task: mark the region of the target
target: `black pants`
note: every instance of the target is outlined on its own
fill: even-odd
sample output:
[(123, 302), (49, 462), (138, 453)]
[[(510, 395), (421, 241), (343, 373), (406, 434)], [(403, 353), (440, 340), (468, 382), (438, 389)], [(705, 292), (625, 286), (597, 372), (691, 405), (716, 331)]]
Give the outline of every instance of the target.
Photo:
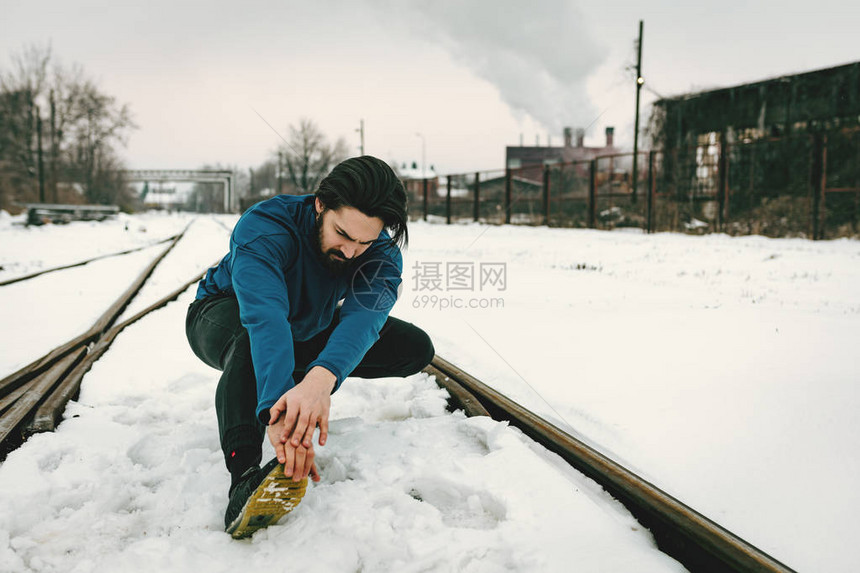
[[(234, 296), (218, 295), (194, 301), (189, 307), (186, 319), (186, 334), (192, 350), (205, 364), (222, 371), (216, 392), (216, 406), (221, 446), (227, 463), (231, 453), (242, 448), (252, 447), (261, 450), (265, 429), (255, 415), (257, 403), (256, 380), (253, 367), (248, 333), (240, 322), (238, 302)], [(350, 376), (367, 378), (402, 377), (417, 373), (432, 360), (434, 353), (432, 342), (424, 331), (410, 323), (389, 316), (380, 333), (380, 337), (368, 351)], [(339, 319), (337, 312), (332, 323), (326, 330), (306, 341), (294, 341), (295, 368), (293, 378), (297, 384), (303, 379), (308, 366), (324, 348)]]

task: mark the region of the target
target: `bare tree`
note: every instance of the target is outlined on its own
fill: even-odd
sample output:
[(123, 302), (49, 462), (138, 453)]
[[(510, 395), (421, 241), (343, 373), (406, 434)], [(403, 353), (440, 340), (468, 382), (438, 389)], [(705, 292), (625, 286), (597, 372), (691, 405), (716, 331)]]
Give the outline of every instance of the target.
[(17, 200), (35, 200), (36, 157), (32, 152), (31, 144), (35, 136), (31, 113), (29, 111), (30, 95), (24, 90), (9, 91), (3, 90), (0, 94), (0, 208), (10, 209)]
[(277, 170), (276, 159), (269, 159), (260, 164), (252, 169), (253, 177), (252, 185), (249, 185), (249, 196), (265, 196), (274, 193), (277, 188)]
[(13, 63), (12, 70), (0, 78), (0, 85), (4, 89), (9, 88), (28, 91), (35, 96), (43, 92), (49, 77), (48, 69), (52, 54), (50, 43), (44, 46), (34, 45), (25, 46), (20, 52), (12, 54), (11, 58)]
[(346, 142), (341, 138), (331, 145), (314, 121), (307, 118), (302, 118), (297, 126), (290, 126), (290, 135), (289, 142), (279, 147), (277, 151), (279, 164), (285, 169), (291, 183), (296, 192), (301, 194), (312, 193), (316, 190), (320, 180), (328, 174), (332, 167), (347, 157), (348, 153)]
[[(28, 46), (12, 57), (13, 65), (9, 72), (0, 72), (0, 206), (7, 207), (17, 202), (37, 200), (36, 189), (49, 189), (48, 198), (58, 200), (58, 187), (83, 189), (84, 196), (78, 199), (93, 202), (125, 202), (126, 186), (115, 173), (122, 168), (116, 148), (125, 143), (128, 132), (135, 127), (128, 107), (117, 103), (114, 97), (104, 94), (84, 73), (80, 66), (65, 67), (53, 61), (49, 46)], [(73, 200), (75, 195), (67, 195), (66, 199)]]
[(103, 183), (116, 184), (115, 178), (104, 176), (103, 172), (107, 170), (116, 171), (118, 160), (115, 156), (115, 144), (125, 144), (127, 131), (135, 126), (127, 105), (118, 106), (114, 97), (102, 94), (91, 81), (86, 80), (82, 84), (75, 85), (76, 96), (71, 104), (73, 121), (68, 127), (67, 133), (69, 142), (67, 152), (71, 157), (70, 165), (77, 176), (76, 180), (83, 186), (88, 200), (98, 203), (104, 202), (116, 191), (103, 187)]
[(38, 114), (37, 99), (44, 89), (48, 72), (48, 66), (51, 55), (50, 47), (29, 46), (20, 52), (12, 55), (13, 67), (8, 73), (0, 73), (0, 167), (3, 171), (3, 188), (0, 194), (1, 206), (8, 207), (17, 199), (36, 200), (36, 180), (38, 173), (38, 157), (37, 140)]

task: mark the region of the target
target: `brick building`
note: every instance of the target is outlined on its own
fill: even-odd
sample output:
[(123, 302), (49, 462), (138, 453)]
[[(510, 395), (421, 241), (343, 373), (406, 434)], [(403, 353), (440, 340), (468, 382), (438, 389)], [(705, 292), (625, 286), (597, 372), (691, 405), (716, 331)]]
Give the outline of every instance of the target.
[[(506, 167), (513, 169), (518, 169), (563, 163), (567, 163), (590, 160), (597, 156), (613, 154), (619, 151), (614, 144), (614, 127), (607, 127), (605, 133), (605, 144), (601, 146), (585, 146), (584, 141), (584, 129), (577, 129), (574, 141), (574, 130), (569, 127), (563, 131), (564, 140), (562, 146), (506, 146)], [(523, 174), (537, 172), (538, 170), (525, 170)]]

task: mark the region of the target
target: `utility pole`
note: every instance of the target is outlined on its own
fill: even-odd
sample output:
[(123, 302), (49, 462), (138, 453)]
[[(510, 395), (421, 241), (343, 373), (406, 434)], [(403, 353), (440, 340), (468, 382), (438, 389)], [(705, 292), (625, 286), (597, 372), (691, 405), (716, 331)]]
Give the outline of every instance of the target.
[(420, 137), (422, 141), (422, 178), (425, 179), (427, 178), (426, 171), (426, 141), (425, 136), (421, 133), (416, 132), (416, 136)]
[(363, 156), (365, 155), (364, 129), (364, 120), (360, 118), (360, 127), (356, 131), (360, 133), (360, 155)]
[(44, 172), (43, 149), (42, 133), (43, 129), (41, 114), (39, 106), (35, 106), (35, 109), (37, 117), (37, 140), (38, 150), (37, 150), (38, 166), (39, 203), (45, 203), (45, 179)]
[(57, 169), (58, 143), (56, 129), (56, 107), (55, 103), (54, 90), (50, 90), (50, 121), (51, 137), (50, 144), (51, 148), (50, 167), (50, 178), (52, 193), (52, 201), (59, 204), (58, 192)]
[(643, 33), (643, 21), (639, 20), (639, 37), (637, 43), (637, 50), (636, 87), (636, 102), (634, 128), (633, 163), (631, 202), (636, 203), (637, 199), (638, 159), (639, 114), (640, 102), (640, 94), (644, 81), (641, 68)]
[(277, 193), (278, 195), (282, 194), (282, 180), (283, 158), (283, 152), (279, 150), (278, 155), (277, 178)]

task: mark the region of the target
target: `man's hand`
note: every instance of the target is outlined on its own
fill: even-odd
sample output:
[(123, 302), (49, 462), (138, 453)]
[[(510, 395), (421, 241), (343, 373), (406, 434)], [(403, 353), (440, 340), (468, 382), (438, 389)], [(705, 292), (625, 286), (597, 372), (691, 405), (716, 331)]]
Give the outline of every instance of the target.
[(288, 458), (295, 457), (296, 469), (306, 476), (313, 465), (313, 434), (318, 424), (320, 428), (319, 445), (325, 445), (328, 435), (328, 423), (330, 407), (330, 395), (336, 381), (335, 375), (325, 368), (317, 366), (309, 371), (300, 383), (285, 393), (270, 409), (270, 422), (267, 431), (280, 461), (285, 464), (285, 476), (286, 474)]
[(297, 482), (309, 476), (316, 482), (320, 481), (320, 475), (314, 460), (315, 454), (313, 448), (306, 448), (302, 445), (294, 447), (289, 443), (285, 443), (280, 439), (284, 432), (284, 415), (267, 427), (267, 434), (275, 450), (278, 461), (284, 464), (284, 476), (291, 477)]

